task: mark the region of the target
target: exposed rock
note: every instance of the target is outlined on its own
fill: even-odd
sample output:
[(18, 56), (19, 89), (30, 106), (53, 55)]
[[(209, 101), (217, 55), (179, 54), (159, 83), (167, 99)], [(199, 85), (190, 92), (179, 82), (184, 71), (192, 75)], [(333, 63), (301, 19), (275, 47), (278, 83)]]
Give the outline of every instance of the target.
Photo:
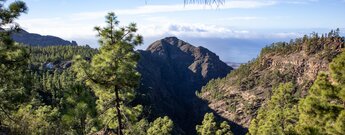
[[(258, 109), (261, 106), (269, 99), (272, 93), (272, 88), (276, 86), (280, 83), (284, 83), (291, 82), (295, 84), (296, 88), (294, 95), (297, 97), (304, 97), (317, 76), (321, 72), (327, 72), (330, 61), (343, 50), (345, 44), (344, 42), (344, 38), (338, 37), (332, 37), (323, 39), (312, 37), (314, 38), (308, 40), (307, 38), (305, 42), (300, 41), (292, 46), (281, 45), (281, 48), (277, 49), (279, 51), (268, 51), (259, 56), (256, 60), (245, 65), (234, 71), (225, 78), (211, 82), (202, 90), (200, 97), (208, 101), (210, 109), (211, 108), (223, 117), (245, 127), (249, 127), (251, 119), (255, 116)], [(310, 44), (312, 40), (316, 44)], [(311, 50), (312, 46), (315, 50)]]
[(142, 97), (150, 108), (151, 114), (158, 116), (168, 115), (176, 124), (180, 126), (188, 133), (194, 132), (197, 116), (195, 116), (194, 107), (198, 104), (196, 100), (198, 100), (195, 94), (196, 91), (201, 89), (210, 79), (223, 77), (233, 69), (221, 61), (217, 55), (205, 48), (201, 47), (195, 47), (175, 37), (168, 37), (161, 40), (159, 40), (153, 43), (144, 51), (139, 51), (141, 56), (138, 66), (138, 70), (142, 74), (141, 85), (139, 89), (139, 93), (147, 95)]

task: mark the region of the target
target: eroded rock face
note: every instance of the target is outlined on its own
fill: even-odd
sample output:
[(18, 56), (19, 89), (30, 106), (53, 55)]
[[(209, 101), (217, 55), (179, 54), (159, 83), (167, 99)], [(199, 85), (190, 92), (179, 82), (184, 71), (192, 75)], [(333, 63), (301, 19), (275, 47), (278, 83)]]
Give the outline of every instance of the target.
[[(239, 73), (230, 75), (217, 81), (207, 84), (207, 86), (199, 96), (209, 102), (209, 107), (223, 117), (245, 127), (249, 127), (251, 120), (256, 114), (257, 110), (269, 100), (272, 94), (272, 88), (282, 83), (292, 82), (296, 87), (294, 95), (296, 98), (305, 96), (319, 73), (328, 71), (329, 64), (334, 57), (342, 52), (345, 44), (343, 38), (330, 38), (323, 43), (318, 45), (319, 49), (311, 53), (303, 49), (302, 49), (287, 53), (281, 52), (268, 52), (260, 56), (255, 60), (237, 69)], [(307, 46), (307, 44), (296, 45), (302, 47)]]
[[(219, 88), (222, 94), (224, 94), (224, 99), (220, 100), (214, 99), (209, 95), (213, 93), (203, 93), (202, 97), (210, 102), (209, 107), (216, 111), (221, 116), (237, 123), (245, 127), (249, 127), (250, 122), (252, 118), (255, 114), (257, 109), (269, 98), (272, 92), (272, 85), (276, 85), (273, 79), (271, 80), (266, 80), (263, 83), (256, 85), (251, 88), (244, 88), (240, 85), (220, 84), (223, 86)], [(310, 87), (312, 83), (316, 78), (319, 72), (324, 72), (328, 71), (328, 67), (329, 61), (316, 58), (312, 58), (304, 57), (297, 53), (286, 56), (270, 56), (261, 58), (272, 64), (265, 64), (266, 68), (262, 70), (255, 69), (254, 68), (250, 74), (254, 79), (258, 80), (271, 74), (277, 75), (281, 78), (292, 76), (285, 80), (284, 79), (280, 80), (281, 83), (288, 82), (290, 78), (293, 78), (301, 91), (298, 94), (302, 96), (306, 95), (307, 91)], [(234, 77), (232, 81), (237, 81)]]
[(159, 40), (153, 43), (144, 51), (140, 51), (141, 58), (138, 65), (138, 69), (142, 76), (141, 85), (138, 92), (144, 95), (141, 100), (146, 100), (146, 106), (150, 108), (152, 115), (159, 116), (167, 115), (184, 130), (194, 130), (197, 117), (195, 115), (194, 108), (195, 104), (199, 104), (195, 92), (207, 83), (211, 79), (224, 77), (233, 69), (221, 61), (217, 55), (205, 48), (201, 47), (195, 47), (175, 37), (168, 37), (161, 40)]

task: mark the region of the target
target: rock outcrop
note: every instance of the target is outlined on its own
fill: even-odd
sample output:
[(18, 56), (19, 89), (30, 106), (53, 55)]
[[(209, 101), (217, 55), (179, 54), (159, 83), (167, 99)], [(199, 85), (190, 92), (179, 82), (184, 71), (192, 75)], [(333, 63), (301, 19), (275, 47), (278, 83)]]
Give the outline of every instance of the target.
[(195, 93), (211, 79), (224, 77), (233, 69), (221, 61), (217, 55), (205, 48), (201, 47), (195, 47), (190, 44), (178, 39), (175, 37), (168, 37), (161, 40), (159, 40), (153, 43), (144, 51), (140, 51), (141, 58), (138, 65), (138, 69), (142, 76), (139, 92), (143, 95), (141, 101), (146, 101), (146, 107), (150, 107), (149, 109), (152, 115), (159, 116), (168, 115), (174, 122), (188, 133), (193, 132), (198, 117), (196, 116), (195, 109), (196, 104), (199, 104)]

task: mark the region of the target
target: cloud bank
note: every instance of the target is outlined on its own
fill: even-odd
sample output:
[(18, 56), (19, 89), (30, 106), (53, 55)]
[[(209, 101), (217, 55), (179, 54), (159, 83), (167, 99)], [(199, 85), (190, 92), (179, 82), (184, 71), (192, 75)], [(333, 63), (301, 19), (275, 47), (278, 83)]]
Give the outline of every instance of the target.
[[(169, 5), (147, 5), (131, 8), (113, 9), (118, 15), (127, 17), (127, 19), (135, 19), (134, 21), (139, 22), (138, 26), (139, 28), (139, 33), (147, 37), (177, 36), (209, 38), (243, 38), (247, 39), (266, 38), (294, 38), (302, 35), (301, 33), (293, 32), (281, 32), (261, 33), (254, 30), (248, 30), (229, 26), (215, 25), (211, 25), (206, 22), (202, 23), (185, 22), (180, 20), (174, 20), (164, 15), (164, 13), (173, 13), (189, 11), (236, 9), (249, 9), (264, 8), (277, 5), (282, 3), (299, 4), (309, 2), (316, 2), (316, 0), (232, 0), (226, 2), (224, 5), (217, 7), (205, 5), (185, 5), (181, 4)], [(103, 24), (104, 16), (108, 11), (96, 11), (92, 12), (84, 12), (68, 14), (64, 16), (53, 17), (49, 18), (30, 18), (17, 21), (28, 31), (45, 35), (52, 35), (71, 40), (76, 39), (94, 39), (95, 33), (93, 29), (94, 26)], [(220, 22), (234, 21), (241, 22), (254, 22), (260, 20), (267, 20), (266, 18), (255, 16), (228, 16), (224, 18), (215, 18)]]

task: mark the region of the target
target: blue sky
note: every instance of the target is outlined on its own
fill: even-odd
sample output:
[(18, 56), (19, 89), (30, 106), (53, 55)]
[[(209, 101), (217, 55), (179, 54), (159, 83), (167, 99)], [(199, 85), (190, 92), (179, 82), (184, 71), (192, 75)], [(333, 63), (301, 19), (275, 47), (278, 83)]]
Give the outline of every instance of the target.
[(54, 35), (69, 40), (75, 40), (80, 44), (88, 44), (94, 47), (98, 46), (93, 27), (99, 25), (103, 25), (104, 17), (107, 12), (116, 12), (123, 26), (131, 22), (138, 23), (139, 33), (144, 36), (145, 44), (139, 48), (144, 49), (154, 41), (167, 36), (175, 36), (197, 46), (203, 46), (217, 53), (223, 61), (245, 62), (257, 56), (261, 48), (275, 41), (287, 41), (292, 38), (296, 38), (314, 31), (324, 33), (336, 28), (345, 29), (345, 0), (226, 0), (225, 4), (218, 7), (214, 6), (196, 5), (183, 5), (183, 0), (118, 0), (25, 0), (29, 8), (28, 14), (22, 16), (18, 21), (23, 28), (30, 32), (46, 35)]

